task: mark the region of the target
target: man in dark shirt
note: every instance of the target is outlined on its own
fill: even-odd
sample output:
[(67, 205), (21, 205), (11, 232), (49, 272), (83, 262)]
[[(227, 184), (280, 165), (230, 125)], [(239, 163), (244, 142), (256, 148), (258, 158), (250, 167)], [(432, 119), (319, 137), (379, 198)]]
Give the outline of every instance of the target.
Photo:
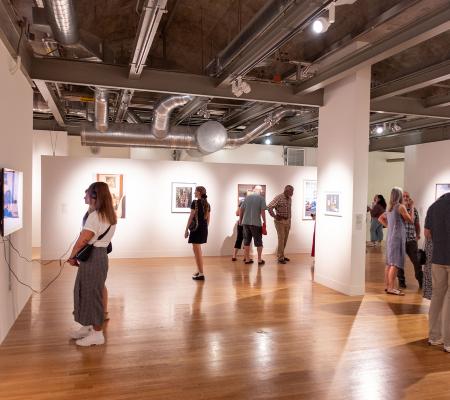
[[(418, 258), (418, 240), (420, 240), (420, 224), (418, 210), (414, 207), (414, 203), (407, 191), (403, 192), (403, 203), (407, 209), (408, 213), (410, 213), (411, 209), (414, 208), (414, 223), (405, 222), (406, 232), (406, 252), (410, 260), (414, 267), (415, 277), (417, 280), (420, 288), (422, 288), (423, 275), (422, 268)], [(406, 288), (406, 283), (404, 269), (399, 268), (397, 274), (400, 288)]]
[(449, 297), (450, 269), (450, 193), (447, 193), (434, 202), (428, 210), (425, 222), (425, 236), (433, 241), (432, 266), (432, 279), (433, 283), (431, 304), (429, 311), (429, 345), (439, 345), (444, 344), (444, 350), (450, 353), (450, 307), (444, 308), (445, 299)]

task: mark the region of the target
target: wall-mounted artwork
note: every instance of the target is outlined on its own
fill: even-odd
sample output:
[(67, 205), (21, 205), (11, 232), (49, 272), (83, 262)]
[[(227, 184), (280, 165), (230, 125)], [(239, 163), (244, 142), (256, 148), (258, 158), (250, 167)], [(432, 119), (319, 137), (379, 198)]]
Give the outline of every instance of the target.
[(436, 184), (436, 188), (435, 199), (437, 199), (443, 195), (450, 192), (450, 184)]
[(342, 216), (341, 212), (340, 193), (338, 192), (327, 192), (325, 195), (325, 215), (336, 216)]
[(172, 213), (189, 213), (192, 201), (194, 200), (194, 196), (196, 184), (194, 183), (186, 183), (172, 182)]
[(266, 200), (266, 185), (258, 184), (238, 184), (238, 205), (242, 203), (247, 195), (252, 194), (254, 189), (256, 186), (260, 186), (262, 190), (261, 192), (261, 196)]
[(302, 211), (303, 220), (312, 220), (311, 214), (316, 214), (317, 194), (317, 180), (304, 180), (303, 189), (303, 213)]
[(96, 178), (97, 182), (105, 182), (108, 186), (110, 190), (112, 197), (114, 209), (118, 218), (126, 218), (126, 196), (124, 195), (123, 184), (123, 174), (101, 174), (97, 173)]

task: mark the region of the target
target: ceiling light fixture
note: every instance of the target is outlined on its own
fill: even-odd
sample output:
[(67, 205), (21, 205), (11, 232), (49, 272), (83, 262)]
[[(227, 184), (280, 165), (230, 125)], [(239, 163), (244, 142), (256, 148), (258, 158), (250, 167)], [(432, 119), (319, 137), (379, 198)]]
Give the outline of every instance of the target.
[(320, 34), (326, 32), (331, 25), (335, 22), (335, 11), (336, 3), (332, 2), (328, 8), (328, 18), (324, 17), (323, 16), (318, 18), (313, 22), (312, 29), (316, 34)]
[(268, 139), (265, 139), (264, 143), (267, 145), (270, 145), (272, 142), (270, 138), (266, 138)]
[(234, 80), (231, 85), (232, 92), (236, 97), (240, 97), (243, 93), (247, 94), (251, 92), (251, 86), (246, 82), (241, 79), (243, 78), (239, 76), (239, 77)]
[(382, 126), (377, 126), (375, 129), (376, 134), (382, 134), (384, 131), (384, 127)]

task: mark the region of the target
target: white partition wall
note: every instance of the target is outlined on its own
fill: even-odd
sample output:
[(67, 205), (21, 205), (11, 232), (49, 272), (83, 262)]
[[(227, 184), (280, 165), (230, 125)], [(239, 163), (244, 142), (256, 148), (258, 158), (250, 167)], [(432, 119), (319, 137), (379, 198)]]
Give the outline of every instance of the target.
[[(0, 98), (0, 118), (1, 122), (0, 137), (0, 167), (7, 167), (22, 171), (24, 177), (23, 228), (9, 237), (24, 257), (31, 258), (31, 241), (32, 229), (31, 224), (32, 148), (32, 88), (20, 70), (14, 72), (15, 63), (0, 40), (0, 91), (4, 94)], [(30, 290), (17, 283), (9, 272), (4, 256), (3, 243), (0, 247), (0, 343), (4, 339), (10, 328), (26, 303), (30, 295)], [(32, 275), (32, 266), (25, 262), (12, 251), (11, 260), (11, 265), (15, 272), (24, 282), (31, 283)]]
[[(79, 231), (82, 217), (86, 209), (83, 199), (84, 191), (95, 178), (97, 173), (124, 174), (123, 186), (126, 197), (126, 219), (120, 219), (113, 243), (114, 247), (113, 257), (163, 257), (192, 256), (192, 249), (183, 236), (188, 214), (171, 213), (171, 182), (195, 183), (206, 187), (212, 208), (209, 242), (204, 247), (204, 254), (214, 256), (231, 254), (234, 243), (238, 184), (267, 184), (267, 200), (282, 192), (285, 184), (292, 184), (296, 190), (293, 200), (293, 222), (287, 252), (310, 252), (314, 222), (302, 220), (303, 180), (316, 179), (316, 167), (298, 167), (226, 164), (173, 161), (162, 161), (92, 158), (42, 157), (42, 257), (48, 259), (56, 258), (62, 255)], [(265, 239), (265, 253), (273, 253), (278, 242), (273, 222), (269, 216), (270, 221), (268, 225), (269, 234)]]
[(365, 284), (365, 243), (366, 231), (365, 222), (368, 181), (368, 138), (370, 91), (370, 68), (366, 68), (327, 87), (324, 96), (324, 104), (319, 113), (318, 178), (318, 196), (315, 277), (316, 282), (350, 295), (364, 294)]

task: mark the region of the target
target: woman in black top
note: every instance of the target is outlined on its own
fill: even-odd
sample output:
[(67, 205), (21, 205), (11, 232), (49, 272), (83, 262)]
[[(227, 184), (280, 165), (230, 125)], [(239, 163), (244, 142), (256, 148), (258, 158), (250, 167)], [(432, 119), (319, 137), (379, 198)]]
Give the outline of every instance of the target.
[(211, 209), (209, 204), (207, 201), (206, 189), (199, 185), (195, 190), (195, 196), (196, 200), (193, 201), (191, 205), (191, 212), (187, 224), (185, 232), (185, 238), (189, 238), (188, 243), (192, 243), (193, 249), (198, 270), (192, 277), (195, 280), (204, 280), (205, 278), (203, 271), (203, 261), (201, 245), (202, 244), (207, 242), (209, 219), (210, 221), (210, 213)]
[(380, 246), (383, 239), (383, 227), (378, 219), (386, 210), (387, 205), (384, 198), (380, 193), (374, 197), (374, 200), (371, 207), (367, 207), (367, 211), (371, 213), (371, 224), (370, 229), (371, 241), (368, 246)]

